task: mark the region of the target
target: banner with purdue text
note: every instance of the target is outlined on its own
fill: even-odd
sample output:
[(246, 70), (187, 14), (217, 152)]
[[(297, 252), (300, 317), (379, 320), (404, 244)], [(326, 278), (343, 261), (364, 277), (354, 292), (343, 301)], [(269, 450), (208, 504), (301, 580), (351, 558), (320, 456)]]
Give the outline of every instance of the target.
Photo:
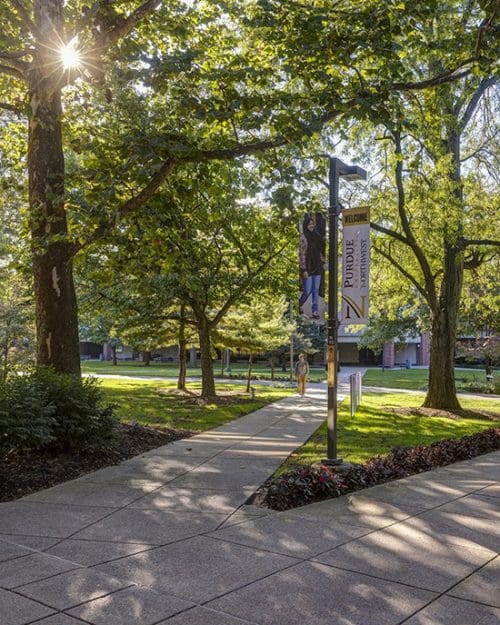
[(343, 231), (342, 278), (342, 308), (341, 321), (343, 325), (368, 323), (369, 285), (370, 251), (370, 207), (359, 207), (342, 211)]

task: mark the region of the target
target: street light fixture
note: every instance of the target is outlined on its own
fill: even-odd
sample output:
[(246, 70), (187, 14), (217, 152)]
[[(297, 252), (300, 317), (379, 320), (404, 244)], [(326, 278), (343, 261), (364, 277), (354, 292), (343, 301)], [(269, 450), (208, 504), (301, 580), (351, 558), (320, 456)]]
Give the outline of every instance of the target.
[(338, 355), (338, 328), (340, 324), (338, 316), (338, 221), (341, 211), (339, 200), (339, 181), (341, 177), (349, 181), (366, 180), (367, 174), (363, 168), (355, 165), (347, 165), (337, 158), (329, 157), (329, 246), (328, 265), (329, 269), (328, 292), (327, 358), (328, 385), (327, 400), (327, 459), (325, 463), (333, 465), (340, 465), (343, 459), (337, 458), (337, 415)]

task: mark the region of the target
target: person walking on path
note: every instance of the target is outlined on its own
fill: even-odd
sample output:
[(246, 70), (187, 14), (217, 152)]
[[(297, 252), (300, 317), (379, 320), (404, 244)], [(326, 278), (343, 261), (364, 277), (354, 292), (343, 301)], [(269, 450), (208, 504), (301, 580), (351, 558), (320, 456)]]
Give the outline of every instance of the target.
[(295, 372), (297, 379), (298, 392), (303, 397), (305, 393), (307, 377), (309, 373), (309, 366), (304, 354), (299, 354), (299, 358), (296, 364), (295, 368)]

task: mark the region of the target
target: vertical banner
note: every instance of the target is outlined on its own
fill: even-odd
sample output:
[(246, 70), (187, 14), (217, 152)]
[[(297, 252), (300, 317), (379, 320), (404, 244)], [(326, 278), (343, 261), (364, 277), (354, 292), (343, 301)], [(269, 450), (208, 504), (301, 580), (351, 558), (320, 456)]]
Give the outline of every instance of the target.
[(350, 208), (342, 211), (343, 227), (342, 281), (342, 312), (341, 317), (343, 325), (356, 324), (368, 324), (369, 288), (370, 248), (370, 211), (369, 207)]
[(299, 313), (306, 318), (315, 320), (319, 324), (325, 324), (325, 261), (326, 221), (325, 216), (320, 213), (307, 213), (301, 220), (299, 226), (300, 236), (299, 255), (300, 288)]

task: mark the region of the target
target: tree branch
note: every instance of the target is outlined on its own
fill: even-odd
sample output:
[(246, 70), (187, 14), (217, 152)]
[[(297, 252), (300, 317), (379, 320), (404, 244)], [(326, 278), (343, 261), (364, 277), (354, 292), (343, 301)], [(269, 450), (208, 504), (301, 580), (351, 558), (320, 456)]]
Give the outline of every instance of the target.
[[(281, 147), (288, 144), (293, 143), (294, 140), (284, 135), (280, 135), (273, 139), (264, 140), (246, 143), (237, 143), (233, 147), (209, 150), (198, 149), (185, 156), (176, 156), (177, 162), (200, 162), (210, 160), (230, 160), (240, 156), (246, 156), (271, 149)], [(314, 130), (317, 131), (317, 125), (322, 126), (331, 121), (343, 113), (342, 109), (333, 109), (314, 119), (309, 126), (304, 125), (302, 134), (306, 135)], [(347, 109), (355, 104), (355, 100), (350, 100), (344, 104)]]
[[(425, 89), (432, 87), (437, 86), (451, 82), (467, 76), (471, 73), (471, 69), (466, 69), (456, 74), (458, 68), (455, 69), (420, 82), (398, 83), (393, 83), (389, 86), (396, 91), (405, 91)], [(463, 62), (459, 67), (461, 67), (476, 60), (477, 59), (471, 58)]]
[(11, 3), (17, 11), (22, 23), (26, 30), (32, 33), (36, 31), (35, 25), (30, 16), (28, 11), (24, 5), (23, 0), (11, 0)]
[(0, 51), (0, 59), (4, 59), (10, 61), (14, 60), (19, 59), (32, 53), (34, 51), (31, 49), (27, 49), (16, 51), (11, 52), (7, 51)]
[(3, 73), (13, 77), (24, 81), (25, 77), (24, 72), (10, 65), (0, 64), (0, 73)]
[(477, 245), (494, 246), (499, 247), (500, 245), (500, 241), (498, 240), (486, 239), (477, 240), (467, 239), (464, 242), (464, 248), (473, 245)]
[(479, 58), (482, 45), (483, 38), (485, 33), (492, 25), (498, 12), (499, 8), (498, 2), (496, 2), (494, 9), (491, 15), (488, 19), (484, 19), (481, 23), (478, 30), (478, 35), (476, 45), (475, 54), (476, 58)]
[(109, 220), (100, 224), (88, 238), (84, 243), (76, 243), (73, 247), (73, 254), (75, 254), (82, 248), (111, 233), (120, 220), (147, 202), (156, 192), (161, 185), (166, 179), (174, 167), (177, 162), (173, 159), (167, 159), (158, 172), (152, 177), (147, 185), (136, 195), (131, 198), (116, 209)]
[[(118, 207), (111, 218), (98, 226), (84, 243), (75, 243), (72, 249), (74, 255), (82, 248), (109, 234), (121, 219), (141, 206), (151, 198), (166, 179), (177, 164), (182, 163), (193, 163), (211, 160), (229, 160), (241, 156), (248, 156), (265, 150), (282, 146), (291, 142), (285, 136), (280, 136), (275, 139), (264, 140), (246, 144), (238, 144), (230, 148), (210, 150), (196, 150), (191, 154), (184, 157), (177, 156), (168, 158), (157, 173), (153, 176), (148, 184), (136, 195)], [(343, 111), (333, 110), (317, 119), (322, 123), (326, 123), (340, 114)]]
[(404, 233), (409, 245), (413, 252), (420, 266), (424, 279), (431, 307), (437, 302), (437, 296), (435, 284), (429, 264), (421, 247), (417, 242), (409, 223), (406, 211), (406, 202), (403, 181), (403, 160), (401, 138), (401, 134), (399, 130), (393, 133), (395, 142), (395, 149), (397, 160), (395, 175), (398, 192), (398, 213), (400, 217)]
[(114, 25), (111, 29), (103, 33), (103, 40), (101, 43), (106, 47), (111, 45), (121, 38), (128, 34), (140, 20), (153, 11), (160, 5), (161, 0), (146, 0), (126, 18), (122, 18), (117, 15), (116, 23)]
[(6, 110), (15, 113), (20, 116), (23, 115), (24, 112), (22, 108), (12, 104), (4, 102), (0, 102), (0, 109)]
[(230, 148), (225, 148), (210, 150), (196, 150), (191, 154), (184, 157), (178, 157), (178, 162), (200, 162), (210, 160), (230, 160), (240, 156), (246, 156), (270, 149), (282, 146), (290, 142), (282, 136), (276, 139), (264, 140), (246, 144), (237, 144)]
[(387, 252), (375, 245), (373, 246), (375, 251), (383, 256), (387, 260), (407, 279), (412, 283), (422, 296), (428, 304), (432, 310), (432, 303), (429, 298), (429, 295), (426, 290), (415, 277), (411, 274), (398, 262)]
[(475, 111), (482, 97), (487, 89), (498, 82), (499, 78), (498, 76), (493, 76), (488, 78), (484, 78), (471, 98), (462, 117), (459, 121), (459, 127), (461, 133), (464, 130)]
[(258, 275), (280, 254), (290, 245), (289, 240), (275, 252), (268, 257), (252, 272), (248, 275), (246, 279), (242, 281), (240, 285), (228, 298), (222, 307), (215, 316), (209, 323), (211, 329), (217, 326), (217, 325), (227, 312), (232, 305), (238, 298), (248, 287), (256, 276)]
[(375, 230), (384, 234), (386, 234), (391, 237), (398, 240), (406, 245), (410, 246), (409, 241), (400, 233), (394, 230), (380, 225), (374, 222), (370, 222), (370, 227)]
[(89, 7), (83, 9), (83, 15), (76, 21), (71, 29), (69, 29), (69, 39), (73, 38), (77, 35), (83, 32), (92, 22), (96, 16), (102, 4), (102, 0), (97, 0)]

